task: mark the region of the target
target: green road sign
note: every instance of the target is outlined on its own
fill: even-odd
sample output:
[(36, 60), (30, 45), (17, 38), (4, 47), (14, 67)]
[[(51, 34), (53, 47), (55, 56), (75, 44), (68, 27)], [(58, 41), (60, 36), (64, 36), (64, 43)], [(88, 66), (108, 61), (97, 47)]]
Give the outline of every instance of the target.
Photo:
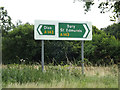
[(88, 35), (90, 31), (86, 23), (59, 23), (59, 37), (73, 38), (87, 38)]
[(37, 28), (37, 31), (39, 35), (55, 35), (55, 25), (51, 25), (39, 24)]

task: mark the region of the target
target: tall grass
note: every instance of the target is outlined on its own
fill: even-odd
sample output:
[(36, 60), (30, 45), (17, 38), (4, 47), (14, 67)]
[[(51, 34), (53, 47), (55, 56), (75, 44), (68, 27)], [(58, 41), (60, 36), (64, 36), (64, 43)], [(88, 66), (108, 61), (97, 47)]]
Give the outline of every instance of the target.
[(3, 87), (22, 87), (41, 88), (41, 87), (48, 88), (52, 87), (53, 88), (117, 88), (118, 86), (118, 70), (116, 65), (115, 65), (108, 67), (95, 67), (91, 66), (87, 67), (86, 65), (85, 69), (85, 75), (82, 75), (81, 72), (81, 67), (77, 67), (72, 65), (73, 66), (67, 65), (63, 66), (57, 65), (59, 66), (45, 66), (45, 70), (46, 71), (42, 72), (41, 67), (40, 65), (21, 65), (15, 64), (13, 65), (3, 65), (2, 75)]

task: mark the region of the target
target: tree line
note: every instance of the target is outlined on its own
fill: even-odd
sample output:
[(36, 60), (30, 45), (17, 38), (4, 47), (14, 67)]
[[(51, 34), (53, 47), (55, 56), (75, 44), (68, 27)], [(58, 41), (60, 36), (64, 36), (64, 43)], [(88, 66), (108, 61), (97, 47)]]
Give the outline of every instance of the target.
[[(34, 40), (34, 25), (31, 25), (28, 23), (24, 24), (23, 24), (16, 27), (11, 31), (6, 34), (6, 35), (2, 37), (2, 55), (3, 55), (2, 59), (3, 64), (18, 63), (18, 64), (23, 63), (23, 60), (25, 64), (32, 63), (41, 63), (41, 41), (39, 40)], [(119, 35), (120, 33), (115, 34), (115, 36), (112, 32), (113, 29), (109, 29), (115, 27), (115, 30), (119, 32), (120, 28), (120, 24), (114, 24), (110, 26), (109, 26), (103, 30), (100, 30), (94, 26), (92, 26), (92, 30), (93, 34), (92, 41), (85, 41), (84, 47), (84, 51), (85, 59), (84, 59), (86, 64), (107, 64), (116, 63), (119, 61), (120, 57), (120, 40)], [(59, 64), (64, 64), (68, 63), (68, 64), (72, 63), (80, 65), (81, 63), (81, 41), (59, 41), (55, 40), (55, 41), (46, 40), (45, 43), (45, 64), (52, 63), (56, 65)]]

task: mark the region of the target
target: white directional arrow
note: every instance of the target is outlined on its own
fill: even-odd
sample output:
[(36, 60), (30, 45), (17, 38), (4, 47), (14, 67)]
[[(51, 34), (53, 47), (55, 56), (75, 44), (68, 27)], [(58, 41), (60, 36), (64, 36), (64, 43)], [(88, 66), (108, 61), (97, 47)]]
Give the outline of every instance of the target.
[(41, 31), (42, 25), (40, 25), (38, 29), (39, 33), (42, 34), (43, 34)]
[(83, 28), (84, 27), (86, 31), (84, 35), (83, 34), (84, 39), (86, 37), (88, 33), (88, 29), (86, 25), (87, 24), (83, 24)]

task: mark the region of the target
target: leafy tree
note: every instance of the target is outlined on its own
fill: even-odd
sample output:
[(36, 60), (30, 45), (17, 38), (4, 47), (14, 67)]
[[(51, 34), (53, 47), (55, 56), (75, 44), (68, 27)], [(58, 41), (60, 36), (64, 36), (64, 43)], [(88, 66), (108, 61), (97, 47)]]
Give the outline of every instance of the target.
[(33, 60), (37, 58), (35, 57), (39, 57), (37, 56), (36, 55), (37, 52), (40, 56), (39, 50), (40, 52), (40, 47), (38, 46), (40, 46), (39, 42), (35, 42), (33, 35), (33, 25), (27, 24), (23, 24), (25, 25), (20, 25), (17, 27), (12, 30), (14, 31), (11, 31), (4, 37), (3, 38), (2, 44), (3, 42), (3, 49), (2, 47), (3, 53), (3, 63), (18, 63), (22, 62), (19, 60), (23, 59), (27, 61), (25, 62), (30, 62), (27, 60), (35, 61)]
[(112, 35), (116, 37), (116, 39), (119, 39), (120, 41), (120, 23), (118, 24), (116, 24), (110, 25), (106, 28), (101, 29), (103, 30), (108, 34)]
[(3, 36), (8, 33), (8, 31), (12, 29), (14, 26), (14, 25), (11, 20), (11, 18), (8, 14), (7, 10), (4, 9), (4, 7), (0, 7), (0, 28), (2, 32), (2, 34)]
[[(120, 50), (119, 52), (120, 45), (119, 47), (120, 41), (118, 40), (113, 36), (109, 34), (107, 35), (104, 31), (100, 30), (99, 29), (96, 33), (96, 30), (93, 30), (93, 32), (94, 32), (92, 41), (86, 42), (85, 43), (85, 56), (88, 60), (94, 64), (111, 64), (109, 63), (113, 62), (117, 64), (117, 61), (118, 63), (120, 56), (119, 58)], [(98, 29), (97, 28), (93, 26), (93, 28), (94, 28)]]
[[(117, 19), (118, 17), (120, 13), (119, 14), (120, 10), (120, 1), (118, 0), (114, 0), (114, 2), (111, 1), (111, 2), (108, 0), (104, 1), (105, 2), (101, 1), (98, 7), (100, 9), (101, 9), (100, 13), (105, 13), (110, 11), (115, 14), (112, 16), (110, 16), (110, 20), (112, 21), (116, 21), (116, 17)], [(91, 6), (95, 4), (94, 1), (95, 0), (93, 0), (89, 2), (85, 2), (84, 8), (85, 12), (88, 12), (90, 10)], [(99, 1), (100, 0), (98, 0), (98, 1)]]

